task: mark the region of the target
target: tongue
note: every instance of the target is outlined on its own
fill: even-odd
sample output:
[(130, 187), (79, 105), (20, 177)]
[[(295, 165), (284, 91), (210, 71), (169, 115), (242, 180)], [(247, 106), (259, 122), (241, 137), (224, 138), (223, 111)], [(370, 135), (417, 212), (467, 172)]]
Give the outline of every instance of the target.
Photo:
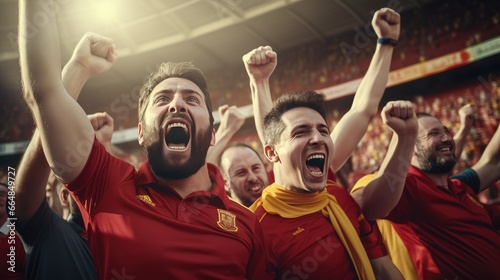
[(307, 165), (308, 170), (311, 172), (321, 172), (321, 169), (319, 167), (315, 166)]

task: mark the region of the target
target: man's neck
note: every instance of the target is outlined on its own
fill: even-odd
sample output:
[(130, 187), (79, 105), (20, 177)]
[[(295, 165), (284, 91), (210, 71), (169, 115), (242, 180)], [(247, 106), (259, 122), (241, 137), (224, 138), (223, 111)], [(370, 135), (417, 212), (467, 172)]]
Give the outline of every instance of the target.
[(430, 173), (425, 171), (421, 169), (417, 159), (414, 157), (412, 160), (411, 165), (415, 168), (416, 168), (426, 175), (429, 178), (436, 184), (439, 186), (448, 187), (448, 173), (439, 173), (441, 174), (434, 173)]
[(447, 173), (441, 174), (431, 173), (421, 170), (422, 172), (436, 184), (443, 187), (448, 188), (448, 175)]
[(212, 186), (212, 182), (210, 178), (207, 165), (205, 164), (195, 173), (187, 178), (175, 180), (170, 179), (156, 178), (159, 182), (168, 186), (179, 194), (183, 198), (194, 192), (199, 191), (209, 191)]
[(427, 176), (434, 182), (438, 185), (443, 187), (448, 188), (448, 174), (434, 174), (426, 173)]

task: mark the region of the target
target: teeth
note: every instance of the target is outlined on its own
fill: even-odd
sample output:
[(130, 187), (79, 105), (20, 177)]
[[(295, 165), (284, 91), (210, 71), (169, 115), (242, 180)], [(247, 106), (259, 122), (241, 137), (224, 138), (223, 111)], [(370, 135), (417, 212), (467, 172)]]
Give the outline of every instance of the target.
[(169, 145), (168, 148), (172, 150), (184, 150), (185, 148), (185, 146), (181, 145)]
[(187, 126), (185, 124), (181, 123), (171, 123), (173, 124), (169, 124), (167, 128), (170, 129), (174, 127), (180, 127), (184, 129), (186, 132), (187, 130)]
[(323, 173), (324, 172), (316, 171), (312, 171), (310, 172), (314, 175), (322, 175)]
[(253, 186), (255, 187), (251, 187), (250, 190), (251, 191), (255, 192), (259, 190), (260, 190), (260, 186)]
[(307, 160), (316, 159), (323, 159), (325, 158), (324, 155), (318, 154), (314, 154), (316, 155), (312, 155), (307, 158)]

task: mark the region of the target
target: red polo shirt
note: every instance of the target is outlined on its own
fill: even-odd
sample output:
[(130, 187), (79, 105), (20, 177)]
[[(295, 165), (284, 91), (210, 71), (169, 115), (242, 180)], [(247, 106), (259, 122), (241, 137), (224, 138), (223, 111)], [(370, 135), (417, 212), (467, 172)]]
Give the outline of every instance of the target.
[[(356, 272), (348, 254), (329, 220), (320, 213), (309, 214), (298, 218), (282, 218), (281, 216), (267, 213), (261, 204), (254, 213), (259, 217), (265, 237), (264, 241), (268, 256), (268, 267), (276, 274), (274, 279), (357, 279)], [(327, 187), (328, 192), (336, 197), (338, 203), (344, 210), (349, 219), (358, 233), (370, 259), (388, 255), (375, 222), (372, 226), (361, 214), (361, 210), (355, 201), (341, 186), (337, 187)]]
[(426, 279), (500, 279), (500, 269), (498, 269), (498, 259), (500, 255), (500, 235), (493, 227), (491, 219), (483, 205), (479, 203), (476, 196), (471, 188), (460, 180), (448, 180), (449, 189), (437, 185), (418, 169), (412, 166), (407, 177), (404, 192), (398, 204), (393, 210), (388, 217), (400, 237), (405, 244), (421, 278)]
[(214, 185), (210, 191), (198, 191), (183, 198), (167, 186), (159, 184), (151, 172), (147, 162), (142, 164), (137, 172), (130, 164), (108, 154), (102, 145), (96, 140), (85, 167), (79, 176), (67, 186), (72, 191), (82, 210), (82, 214), (87, 227), (89, 246), (94, 256), (98, 273), (100, 279), (240, 279), (261, 279), (265, 277), (264, 258), (260, 225), (254, 215), (248, 209), (229, 199), (225, 193), (223, 179), (218, 169), (213, 165), (209, 165), (209, 173)]

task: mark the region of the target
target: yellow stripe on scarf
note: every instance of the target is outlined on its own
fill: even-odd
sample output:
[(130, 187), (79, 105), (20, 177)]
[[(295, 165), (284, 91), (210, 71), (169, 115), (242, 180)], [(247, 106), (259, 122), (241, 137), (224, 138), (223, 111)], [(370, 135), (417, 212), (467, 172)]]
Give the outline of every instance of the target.
[(324, 216), (329, 218), (342, 243), (348, 252), (355, 267), (358, 278), (362, 280), (369, 279), (375, 279), (373, 271), (368, 257), (357, 232), (334, 196), (329, 194), (325, 188), (322, 192), (312, 193), (299, 193), (285, 190), (275, 183), (264, 189), (262, 196), (250, 207), (254, 211), (261, 204), (267, 212), (271, 214), (276, 214), (284, 218), (296, 218), (321, 211)]

